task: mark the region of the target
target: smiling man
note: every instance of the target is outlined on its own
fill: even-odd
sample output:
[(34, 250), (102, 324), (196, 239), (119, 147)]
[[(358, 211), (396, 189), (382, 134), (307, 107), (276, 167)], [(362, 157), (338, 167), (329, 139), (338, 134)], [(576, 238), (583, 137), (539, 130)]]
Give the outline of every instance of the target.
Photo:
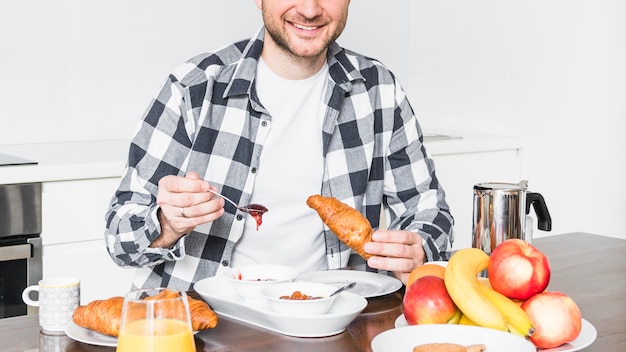
[[(337, 198), (365, 215), (376, 230), (363, 249), (369, 254), (368, 267), (389, 272), (406, 282), (409, 272), (426, 261), (446, 259), (451, 246), (453, 221), (431, 160), (424, 147), (421, 129), (401, 86), (392, 73), (379, 62), (341, 47), (335, 42), (346, 26), (350, 0), (256, 0), (265, 25), (250, 39), (235, 43), (215, 52), (199, 54), (172, 72), (147, 110), (133, 138), (127, 168), (107, 214), (106, 242), (110, 255), (118, 265), (139, 267), (133, 287), (170, 287), (190, 290), (198, 280), (214, 275), (225, 267), (257, 263), (289, 265), (301, 272), (341, 268), (363, 262), (323, 224), (316, 212), (308, 207), (305, 200), (314, 194)], [(222, 193), (239, 204), (261, 203), (269, 209), (258, 230), (254, 219), (212, 194), (208, 189)], [(384, 208), (388, 229), (379, 229)]]
[(340, 35), (345, 27), (347, 21), (349, 1), (302, 1), (298, 4), (288, 1), (268, 1), (256, 0), (257, 6), (261, 9), (265, 26), (265, 41), (262, 56), (265, 61), (270, 63), (270, 68), (277, 74), (288, 79), (303, 79), (311, 76), (319, 70), (326, 61), (326, 53), (329, 47)]

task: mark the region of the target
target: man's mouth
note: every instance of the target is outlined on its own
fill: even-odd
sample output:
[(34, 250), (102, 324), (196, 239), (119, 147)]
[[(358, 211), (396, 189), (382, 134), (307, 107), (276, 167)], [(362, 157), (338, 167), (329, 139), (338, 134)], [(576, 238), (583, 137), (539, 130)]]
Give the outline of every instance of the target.
[(295, 27), (302, 30), (312, 31), (317, 29), (320, 27), (318, 26), (306, 26), (301, 24), (293, 23), (292, 23), (294, 27)]

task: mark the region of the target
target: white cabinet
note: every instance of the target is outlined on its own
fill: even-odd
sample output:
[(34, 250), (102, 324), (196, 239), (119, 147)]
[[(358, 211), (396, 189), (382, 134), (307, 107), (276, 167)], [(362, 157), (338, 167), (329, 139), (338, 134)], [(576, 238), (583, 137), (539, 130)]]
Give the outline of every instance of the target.
[(478, 183), (485, 182), (507, 182), (516, 183), (520, 181), (521, 173), (519, 150), (514, 148), (506, 150), (486, 151), (466, 153), (433, 155), (438, 179), (446, 192), (446, 198), (455, 221), (455, 240), (453, 244), (453, 249), (471, 247), (472, 231), (473, 196), (473, 186)]
[(104, 240), (96, 240), (43, 246), (43, 277), (64, 276), (74, 276), (79, 278), (81, 282), (81, 304), (86, 304), (96, 299), (104, 299), (114, 296), (122, 296), (129, 290), (134, 272), (134, 268), (121, 268), (114, 264), (106, 251)]
[(129, 290), (134, 270), (126, 268), (121, 268), (114, 264), (107, 252), (104, 241), (105, 213), (109, 203), (119, 183), (119, 177), (49, 182), (43, 183), (42, 211), (43, 277), (70, 275), (78, 277), (81, 281), (81, 303), (85, 304), (95, 299), (101, 299), (123, 294)]

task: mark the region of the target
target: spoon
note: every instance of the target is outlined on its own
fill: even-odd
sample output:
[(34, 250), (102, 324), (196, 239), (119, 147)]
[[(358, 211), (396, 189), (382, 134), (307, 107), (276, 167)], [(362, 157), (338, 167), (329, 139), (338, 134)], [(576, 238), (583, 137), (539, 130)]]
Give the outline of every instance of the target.
[(269, 210), (264, 206), (259, 204), (251, 204), (244, 206), (240, 206), (230, 199), (219, 193), (209, 189), (208, 191), (213, 194), (222, 198), (230, 203), (237, 209), (250, 215), (256, 220), (256, 225), (257, 231), (262, 222), (262, 215)]
[(253, 213), (256, 214), (262, 214), (268, 211), (269, 210), (265, 207), (261, 205), (257, 204), (252, 204), (244, 206), (240, 206), (233, 201), (227, 197), (219, 193), (209, 189), (208, 192), (213, 193), (213, 194), (222, 198), (230, 203), (236, 208), (241, 211), (244, 212), (251, 214)]
[(350, 289), (356, 286), (356, 282), (351, 282), (351, 283), (340, 288), (335, 291), (328, 296), (331, 297), (345, 290)]

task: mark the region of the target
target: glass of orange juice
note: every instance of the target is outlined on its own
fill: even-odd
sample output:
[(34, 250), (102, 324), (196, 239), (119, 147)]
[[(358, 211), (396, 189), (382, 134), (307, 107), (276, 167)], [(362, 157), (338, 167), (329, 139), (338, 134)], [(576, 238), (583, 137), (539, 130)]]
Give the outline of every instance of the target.
[(131, 291), (125, 295), (120, 330), (118, 338), (117, 352), (148, 352), (167, 351), (196, 352), (192, 331), (187, 296), (185, 292), (166, 288), (154, 288)]

